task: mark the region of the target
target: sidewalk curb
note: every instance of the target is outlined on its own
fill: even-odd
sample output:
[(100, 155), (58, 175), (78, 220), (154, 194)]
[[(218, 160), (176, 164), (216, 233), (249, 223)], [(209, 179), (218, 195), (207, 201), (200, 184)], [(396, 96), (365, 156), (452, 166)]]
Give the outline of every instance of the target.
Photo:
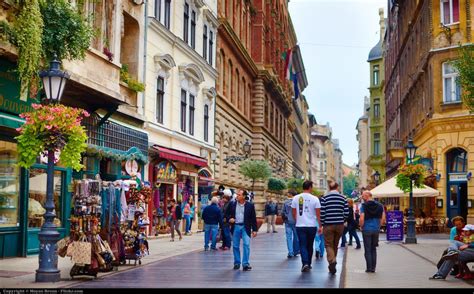
[(338, 288), (345, 288), (346, 282), (347, 260), (347, 255), (349, 251), (350, 250), (346, 250), (350, 247), (346, 247), (346, 248), (344, 251), (344, 253), (342, 265), (342, 269), (340, 277), (339, 286)]

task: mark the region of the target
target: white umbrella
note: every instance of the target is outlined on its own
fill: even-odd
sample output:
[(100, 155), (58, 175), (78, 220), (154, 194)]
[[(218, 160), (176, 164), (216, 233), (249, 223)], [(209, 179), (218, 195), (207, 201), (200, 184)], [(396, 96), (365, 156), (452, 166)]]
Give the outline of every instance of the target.
[[(374, 198), (398, 197), (409, 197), (409, 193), (405, 193), (396, 186), (396, 177), (393, 177), (379, 185), (370, 191)], [(425, 185), (425, 188), (413, 188), (413, 197), (435, 197), (440, 195), (440, 192), (437, 190)]]

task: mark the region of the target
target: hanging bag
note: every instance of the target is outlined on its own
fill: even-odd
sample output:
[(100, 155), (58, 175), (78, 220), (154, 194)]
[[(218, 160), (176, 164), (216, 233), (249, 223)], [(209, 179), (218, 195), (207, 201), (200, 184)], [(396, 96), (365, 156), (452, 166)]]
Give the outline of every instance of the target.
[(59, 256), (64, 257), (65, 257), (67, 252), (67, 248), (70, 242), (70, 238), (69, 237), (65, 237), (57, 242), (57, 251)]
[(79, 241), (76, 241), (71, 244), (73, 244), (72, 255), (72, 261), (77, 264), (82, 264), (86, 265), (91, 263), (91, 254), (92, 252), (91, 243), (87, 241), (87, 239), (84, 234)]

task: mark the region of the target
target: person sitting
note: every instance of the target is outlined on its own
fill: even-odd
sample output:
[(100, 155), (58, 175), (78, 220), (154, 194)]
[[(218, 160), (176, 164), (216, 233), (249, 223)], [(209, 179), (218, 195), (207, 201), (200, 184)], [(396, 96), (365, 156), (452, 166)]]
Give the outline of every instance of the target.
[[(469, 245), (474, 244), (474, 225), (467, 224), (463, 229), (463, 242), (458, 241), (453, 239), (449, 248), (448, 249), (448, 253), (443, 257), (444, 259), (459, 255), (460, 250), (465, 244)], [(469, 279), (474, 278), (474, 275), (470, 271), (465, 262), (461, 262), (459, 265), (459, 272), (456, 276), (456, 278)]]
[[(450, 242), (455, 241), (462, 241), (462, 230), (465, 224), (464, 218), (460, 216), (456, 216), (450, 221), (453, 225), (453, 227), (450, 232), (450, 239), (449, 237)], [(439, 269), (444, 261), (443, 257), (448, 253), (448, 249), (447, 249), (443, 252), (442, 256), (437, 265), (437, 269), (438, 267)], [(454, 265), (452, 273), (450, 274), (456, 276), (459, 272), (458, 265)]]

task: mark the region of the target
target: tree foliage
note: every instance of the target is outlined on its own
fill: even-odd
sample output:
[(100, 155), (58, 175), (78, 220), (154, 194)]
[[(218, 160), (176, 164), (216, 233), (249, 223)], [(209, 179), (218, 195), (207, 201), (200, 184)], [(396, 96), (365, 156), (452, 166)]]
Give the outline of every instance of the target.
[(252, 192), (254, 188), (255, 181), (260, 180), (265, 180), (269, 178), (272, 174), (271, 168), (267, 161), (257, 160), (246, 160), (240, 165), (239, 169), (239, 173), (248, 178), (252, 180)]
[(343, 194), (348, 197), (351, 197), (352, 192), (356, 189), (357, 185), (357, 176), (352, 172), (347, 176), (343, 177)]
[(285, 189), (286, 189), (286, 184), (284, 180), (277, 178), (270, 178), (268, 181), (268, 189), (274, 191), (281, 191)]
[(474, 46), (462, 46), (459, 50), (460, 54), (459, 58), (452, 63), (459, 72), (459, 81), (461, 85), (462, 89), (462, 97), (465, 103), (472, 113), (474, 110)]

